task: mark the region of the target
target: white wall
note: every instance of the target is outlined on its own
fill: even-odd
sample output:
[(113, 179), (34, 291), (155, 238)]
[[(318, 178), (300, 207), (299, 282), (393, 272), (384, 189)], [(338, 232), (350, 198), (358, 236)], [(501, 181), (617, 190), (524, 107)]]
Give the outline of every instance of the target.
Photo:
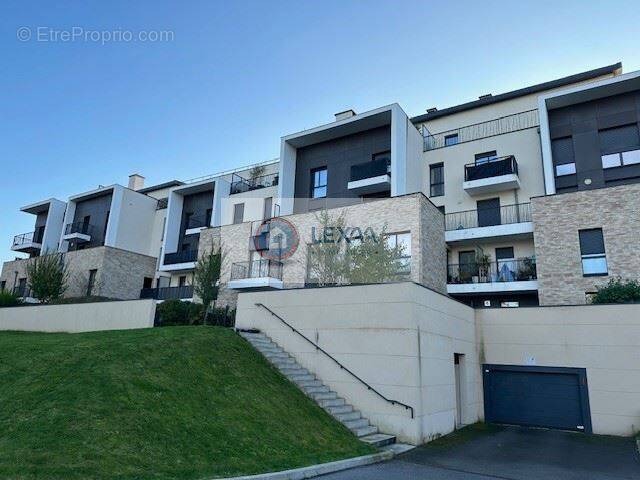
[(163, 246), (163, 254), (172, 253), (177, 250), (180, 232), (180, 224), (182, 216), (183, 202), (184, 197), (176, 191), (171, 191), (169, 195), (168, 206), (166, 216), (165, 232)]
[(78, 304), (31, 306), (0, 308), (0, 330), (34, 331), (45, 332), (67, 332), (71, 333), (93, 331), (145, 328), (153, 327), (155, 312), (155, 300), (134, 300)]
[(222, 225), (228, 225), (233, 224), (233, 219), (234, 205), (244, 203), (244, 222), (249, 222), (264, 219), (264, 207), (265, 199), (271, 197), (272, 199), (272, 210), (277, 201), (278, 187), (274, 186), (250, 191), (244, 193), (231, 195), (222, 199), (221, 203), (222, 219)]
[[(467, 361), (463, 414), (466, 424), (480, 419), (479, 367), (476, 348), (473, 309), (411, 282), (394, 284), (267, 292), (243, 293), (239, 295), (236, 328), (257, 328), (263, 331), (330, 387), (342, 396), (383, 432), (395, 434), (402, 441), (418, 444), (454, 430), (455, 409), (454, 353), (464, 353)], [(264, 303), (363, 379), (389, 398), (408, 404), (415, 409), (415, 419), (401, 406), (389, 404), (373, 393), (264, 310), (255, 306), (256, 302)]]
[(562, 307), (540, 307), (509, 309), (482, 309), (476, 311), (478, 337), (484, 357), (482, 363), (520, 365), (530, 363), (533, 357), (535, 365), (582, 368), (586, 369), (593, 432), (597, 434), (630, 435), (640, 431), (640, 304), (630, 305), (593, 305)]
[[(111, 211), (107, 236), (112, 235), (115, 241), (113, 245), (105, 243), (110, 246), (150, 256), (150, 247), (156, 215), (157, 200), (148, 196), (136, 192), (127, 188), (120, 187), (115, 189), (112, 204), (119, 212), (117, 216), (113, 215), (114, 209)], [(156, 256), (158, 252), (154, 252), (151, 256)]]
[(66, 207), (66, 203), (56, 199), (51, 199), (49, 203), (43, 239), (42, 246), (42, 252), (53, 252), (58, 250), (61, 236), (64, 228), (64, 222)]

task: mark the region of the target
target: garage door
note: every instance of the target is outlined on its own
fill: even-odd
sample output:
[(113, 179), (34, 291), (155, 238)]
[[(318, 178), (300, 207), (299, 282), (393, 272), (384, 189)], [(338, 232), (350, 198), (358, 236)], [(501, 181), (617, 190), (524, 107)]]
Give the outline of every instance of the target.
[(573, 368), (504, 365), (484, 365), (483, 370), (485, 418), (487, 422), (552, 428), (581, 431), (591, 433), (591, 425), (585, 369)]

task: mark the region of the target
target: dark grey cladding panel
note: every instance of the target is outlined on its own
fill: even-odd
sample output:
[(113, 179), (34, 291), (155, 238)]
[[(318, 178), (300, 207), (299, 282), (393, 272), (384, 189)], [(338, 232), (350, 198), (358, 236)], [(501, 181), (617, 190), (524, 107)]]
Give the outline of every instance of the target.
[(178, 252), (184, 248), (188, 250), (196, 250), (198, 247), (199, 235), (184, 235), (187, 228), (187, 215), (191, 214), (195, 217), (205, 217), (207, 210), (212, 209), (213, 205), (214, 192), (213, 187), (211, 190), (187, 195), (184, 195), (180, 229), (180, 238), (178, 248)]
[[(390, 126), (385, 126), (297, 149), (296, 160), (295, 195), (294, 213), (300, 213), (335, 206), (346, 206), (360, 202), (360, 197), (347, 189), (350, 178), (351, 166), (371, 161), (374, 154), (389, 151), (391, 146), (391, 135)], [(311, 188), (311, 170), (321, 167), (327, 167), (327, 199), (309, 199)]]
[(73, 222), (82, 222), (86, 216), (90, 216), (89, 224), (93, 226), (91, 238), (91, 245), (102, 245), (105, 239), (106, 225), (111, 207), (112, 197), (112, 193), (110, 192), (103, 195), (97, 196), (86, 200), (78, 201), (76, 205)]
[(45, 226), (48, 214), (48, 211), (44, 211), (37, 214), (35, 224), (36, 229), (39, 227), (43, 227)]
[[(616, 185), (640, 182), (640, 166), (632, 165), (609, 169), (602, 169), (602, 155), (640, 147), (640, 138), (637, 134), (640, 120), (640, 90), (608, 97), (552, 110), (549, 113), (549, 123), (552, 142), (564, 137), (570, 137), (572, 143), (576, 166), (576, 175), (555, 178), (558, 192), (593, 189)], [(559, 160), (554, 152), (554, 165), (565, 163)], [(618, 129), (613, 131), (603, 132), (607, 129)], [(635, 131), (635, 135), (629, 133)]]

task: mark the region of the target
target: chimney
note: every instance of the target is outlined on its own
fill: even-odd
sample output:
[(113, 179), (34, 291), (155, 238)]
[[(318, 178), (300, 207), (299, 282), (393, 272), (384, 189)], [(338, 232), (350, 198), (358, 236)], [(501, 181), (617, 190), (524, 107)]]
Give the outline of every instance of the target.
[(129, 175), (129, 177), (128, 188), (131, 189), (135, 191), (142, 189), (144, 187), (145, 177), (142, 176), (136, 173)]
[(355, 111), (351, 109), (345, 111), (339, 112), (335, 114), (335, 121), (339, 121), (347, 119), (356, 115)]
[(426, 109), (427, 113), (433, 113), (437, 111), (437, 107), (431, 107), (431, 108)]
[(489, 94), (485, 94), (478, 97), (480, 100), (488, 98), (491, 98), (492, 96), (492, 95), (490, 92)]

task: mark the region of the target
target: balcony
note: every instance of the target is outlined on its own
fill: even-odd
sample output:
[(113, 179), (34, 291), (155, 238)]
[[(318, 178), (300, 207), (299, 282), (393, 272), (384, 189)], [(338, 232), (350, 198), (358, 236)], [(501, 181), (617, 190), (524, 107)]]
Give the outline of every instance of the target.
[(390, 191), (391, 187), (390, 160), (387, 158), (379, 159), (351, 166), (350, 177), (348, 184), (348, 189), (353, 192), (359, 194), (370, 194)]
[(167, 300), (171, 299), (186, 300), (192, 299), (194, 290), (192, 286), (176, 286), (172, 287), (148, 288), (143, 288), (140, 293), (140, 299), (144, 299)]
[(529, 238), (533, 235), (533, 227), (530, 202), (493, 208), (488, 208), (451, 213), (445, 215), (445, 240), (449, 243), (457, 243), (474, 242), (480, 239), (506, 239)]
[(424, 141), (423, 149), (426, 151), (453, 146), (459, 144), (523, 130), (540, 126), (539, 125), (538, 109), (533, 109), (487, 121), (433, 134), (430, 134), (426, 129), (422, 129)]
[(190, 269), (194, 267), (197, 260), (198, 254), (198, 250), (186, 250), (180, 252), (170, 253), (164, 254), (164, 266), (173, 266), (177, 267), (170, 270), (178, 270), (182, 268)]
[(68, 241), (74, 241), (80, 243), (90, 242), (92, 237), (93, 232), (95, 227), (93, 225), (83, 222), (75, 222), (66, 225), (64, 233), (62, 239)]
[(188, 219), (185, 232), (185, 235), (191, 235), (198, 234), (204, 229), (210, 226), (211, 219), (209, 214), (205, 215), (193, 216)]
[(44, 227), (39, 227), (36, 231), (17, 235), (14, 237), (11, 250), (31, 254), (37, 253), (41, 251), (44, 232)]
[(497, 262), (458, 264), (448, 265), (447, 278), (447, 293), (454, 294), (493, 293), (534, 291), (538, 289), (537, 275), (535, 257), (503, 260)]
[(474, 163), (465, 165), (465, 178), (463, 184), (463, 188), (468, 194), (473, 195), (490, 193), (520, 188), (520, 182), (518, 172), (518, 165), (514, 156), (506, 156), (493, 159), (480, 163)]
[(283, 288), (282, 276), (283, 270), (283, 263), (278, 261), (265, 259), (253, 260), (255, 261), (232, 263), (231, 277), (227, 286), (231, 289), (242, 290), (260, 290), (279, 289)]
[(258, 189), (276, 186), (278, 185), (279, 177), (277, 173), (261, 176), (251, 179), (246, 179), (234, 173), (232, 176), (230, 194), (244, 193)]

